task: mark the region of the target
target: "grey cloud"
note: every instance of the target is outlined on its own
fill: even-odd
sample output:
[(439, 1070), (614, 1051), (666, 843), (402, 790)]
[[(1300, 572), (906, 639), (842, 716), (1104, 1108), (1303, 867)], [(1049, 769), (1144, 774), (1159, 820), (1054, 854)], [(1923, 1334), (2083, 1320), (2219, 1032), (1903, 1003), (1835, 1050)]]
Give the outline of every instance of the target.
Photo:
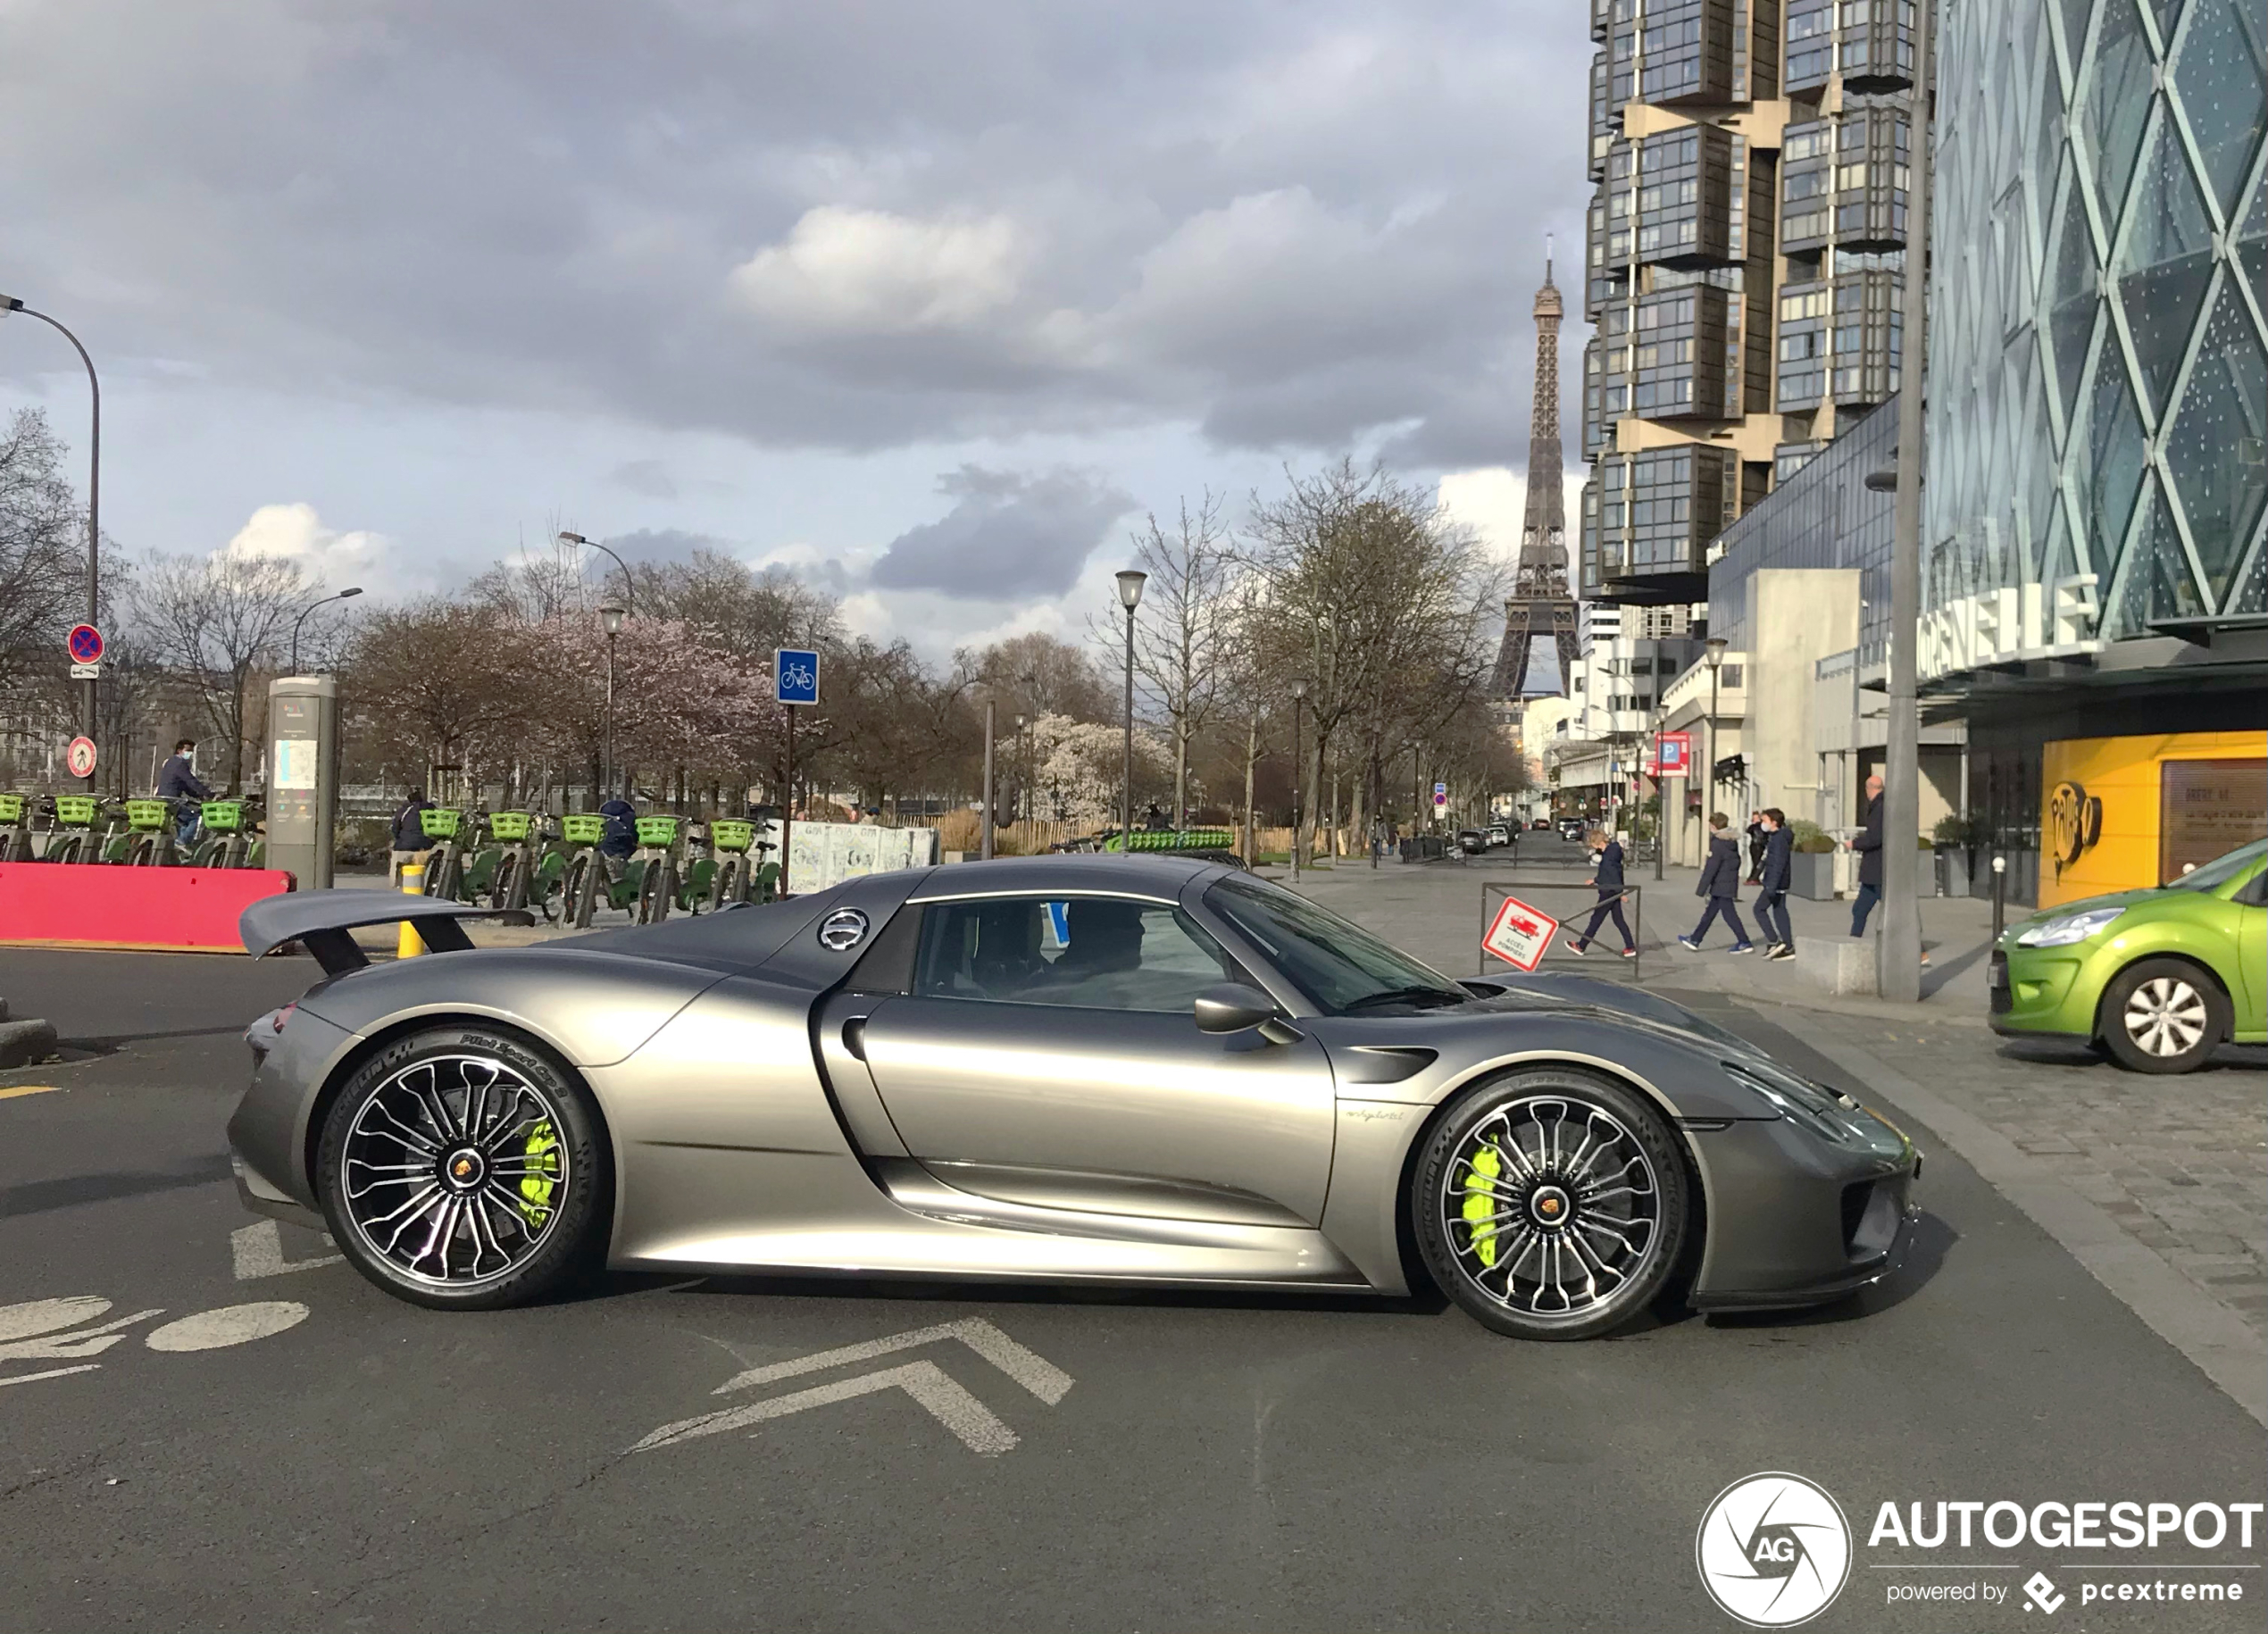
[(963, 599), (1017, 599), (1063, 594), (1077, 581), (1081, 567), (1121, 519), (1137, 507), (1131, 497), (1088, 473), (1061, 469), (1033, 477), (967, 465), (939, 479), (940, 490), (956, 499), (951, 510), (938, 521), (918, 525), (895, 538), (873, 565), (870, 579), (880, 588), (932, 590)]
[(673, 499), (679, 496), (679, 488), (664, 463), (657, 459), (642, 459), (623, 463), (610, 474), (609, 480), (632, 492), (652, 498)]
[(605, 538), (602, 542), (632, 563), (663, 563), (689, 561), (696, 551), (705, 549), (729, 555), (737, 553), (735, 543), (717, 536), (673, 529), (643, 529)]
[[(1580, 262), (1587, 28), (1568, 0), (1459, 0), (1384, 10), (1352, 0), (1158, 0), (1141, 7), (1060, 0), (880, 0), (862, 7), (565, 0), (344, 0), (313, 9), (281, 0), (79, 0), (12, 9), (0, 70), (0, 148), (28, 159), (0, 169), (0, 217), (10, 223), (10, 289), (68, 312), (109, 362), (174, 358), (231, 386), (614, 415), (658, 428), (716, 429), (766, 445), (863, 450), (1153, 422), (1197, 423), (1224, 445), (1330, 450), (1388, 429), (1420, 459), (1479, 447), (1477, 402), (1526, 403), (1528, 302), (1545, 229), (1556, 228), (1570, 271)], [(748, 295), (735, 273), (802, 244), (820, 271)], [(798, 226), (831, 209), (877, 229), (830, 241)], [(847, 288), (866, 296), (815, 312), (806, 293)], [(614, 476), (625, 487), (669, 479), (634, 460)], [(1561, 372), (1576, 379), (1576, 327)], [(939, 232), (996, 221), (1001, 234)]]

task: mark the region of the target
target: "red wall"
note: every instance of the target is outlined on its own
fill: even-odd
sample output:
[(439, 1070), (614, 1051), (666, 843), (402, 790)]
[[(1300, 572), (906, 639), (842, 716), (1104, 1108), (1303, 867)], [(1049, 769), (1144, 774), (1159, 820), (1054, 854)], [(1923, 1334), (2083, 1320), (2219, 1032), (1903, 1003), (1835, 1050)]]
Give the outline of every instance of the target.
[(30, 863), (0, 864), (0, 946), (44, 946), (241, 953), (238, 916), (254, 901), (294, 888), (293, 877), (282, 870), (236, 870)]

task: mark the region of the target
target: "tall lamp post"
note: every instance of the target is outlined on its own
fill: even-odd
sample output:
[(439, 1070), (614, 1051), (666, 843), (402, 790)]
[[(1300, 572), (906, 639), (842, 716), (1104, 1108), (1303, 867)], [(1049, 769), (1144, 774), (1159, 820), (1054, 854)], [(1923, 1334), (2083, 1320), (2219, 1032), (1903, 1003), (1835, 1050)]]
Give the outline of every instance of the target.
[(1124, 725), (1121, 848), (1124, 855), (1132, 855), (1132, 808), (1135, 614), (1143, 593), (1147, 575), (1139, 570), (1124, 570), (1115, 574), (1119, 596), (1126, 614), (1124, 661)]
[[(63, 335), (79, 354), (88, 378), (90, 391), (90, 418), (86, 599), (84, 619), (91, 625), (99, 625), (99, 494), (100, 404), (99, 380), (88, 352), (71, 330), (49, 314), (30, 308), (19, 299), (0, 294), (0, 316), (14, 311), (45, 322)], [(98, 682), (91, 679), (82, 683), (81, 730), (91, 741), (96, 738)], [(96, 774), (91, 769), (86, 780), (88, 794), (94, 793)]]
[(1301, 716), (1303, 703), (1307, 692), (1307, 683), (1305, 678), (1296, 678), (1291, 681), (1293, 737), (1291, 821), (1289, 856), (1292, 877), (1296, 883), (1301, 876), (1302, 824), (1301, 796)]
[(563, 531), (555, 536), (558, 542), (597, 550), (608, 555), (621, 571), (624, 579), (626, 611), (635, 613), (634, 578), (623, 559), (609, 546), (575, 532)]
[[(1012, 806), (1012, 822), (1030, 822), (1033, 820), (1030, 794), (1030, 777), (1028, 749), (1025, 736), (1027, 718), (1023, 713), (1013, 716), (1014, 767), (1013, 774), (1016, 779), (1016, 798)], [(1025, 843), (1029, 846), (1031, 838), (1027, 834)]]
[(299, 613), (294, 623), (290, 645), (290, 671), (296, 676), (298, 672), (299, 638), (304, 621), (313, 612), (322, 606), (360, 596), (363, 592), (361, 587), (350, 587), (334, 595), (320, 598), (311, 604)]
[(1656, 810), (1655, 844), (1655, 876), (1658, 883), (1664, 879), (1666, 843), (1669, 817), (1666, 780), (1662, 762), (1662, 748), (1665, 719), (1662, 638), (1657, 632), (1653, 642), (1654, 656), (1651, 689), (1654, 705), (1654, 779)]
[(606, 799), (613, 798), (614, 757), (613, 741), (616, 640), (626, 615), (626, 607), (609, 600), (599, 606), (598, 611), (606, 639), (606, 655), (603, 754), (603, 785)]
[(995, 823), (996, 774), (995, 770), (996, 714), (996, 699), (988, 696), (984, 708), (983, 780), (980, 858), (987, 861), (994, 857), (996, 847)]
[(1718, 718), (1721, 666), (1730, 642), (1724, 637), (1709, 637), (1705, 642), (1705, 658), (1710, 672), (1711, 695), (1707, 725), (1708, 756), (1704, 763), (1704, 793), (1701, 821), (1705, 835), (1714, 797), (1718, 743)]

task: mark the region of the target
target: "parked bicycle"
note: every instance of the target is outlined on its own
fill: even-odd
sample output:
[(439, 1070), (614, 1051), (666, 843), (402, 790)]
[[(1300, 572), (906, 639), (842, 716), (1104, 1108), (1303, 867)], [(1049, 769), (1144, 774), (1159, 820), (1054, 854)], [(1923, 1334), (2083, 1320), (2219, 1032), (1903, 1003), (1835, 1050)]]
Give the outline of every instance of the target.
[(775, 896), (779, 864), (762, 861), (763, 854), (777, 848), (771, 843), (755, 840), (756, 824), (748, 821), (719, 819), (709, 824), (711, 843), (716, 854), (705, 898), (711, 912), (731, 904), (771, 901)]
[[(487, 870), (485, 896), (489, 906), (499, 911), (538, 907), (547, 922), (556, 919), (563, 864), (546, 846), (549, 820), (527, 812), (498, 812), (487, 819), (488, 834), (496, 842), (493, 864)], [(468, 888), (473, 888), (473, 878), (468, 875)]]
[(454, 808), (430, 807), (419, 812), (421, 834), (431, 845), (423, 877), (422, 893), (429, 896), (454, 900), (462, 896), (463, 855), (459, 838), (464, 814)]
[(636, 820), (638, 845), (626, 871), (636, 882), (636, 922), (643, 926), (664, 922), (676, 898), (678, 870), (676, 853), (680, 821), (676, 815), (643, 816)]
[(32, 842), (32, 815), (35, 801), (29, 796), (18, 793), (0, 793), (0, 863), (27, 863), (37, 860)]
[(570, 813), (561, 819), (562, 836), (571, 853), (563, 875), (562, 888), (563, 909), (577, 928), (587, 928), (602, 896), (611, 907), (627, 906), (618, 896), (619, 883), (612, 861), (598, 848), (605, 835), (606, 818), (594, 813)]
[(232, 869), (261, 867), (264, 859), (264, 839), (259, 830), (264, 809), (257, 799), (207, 800), (199, 806), (201, 836), (191, 851), (190, 866)]
[[(83, 864), (124, 861), (129, 839), (124, 803), (84, 796), (53, 796), (49, 825), (41, 859), (57, 863)], [(97, 831), (98, 821), (104, 825)]]
[(158, 797), (128, 799), (123, 803), (129, 838), (123, 862), (129, 866), (171, 866), (179, 861), (178, 830), (197, 803)]

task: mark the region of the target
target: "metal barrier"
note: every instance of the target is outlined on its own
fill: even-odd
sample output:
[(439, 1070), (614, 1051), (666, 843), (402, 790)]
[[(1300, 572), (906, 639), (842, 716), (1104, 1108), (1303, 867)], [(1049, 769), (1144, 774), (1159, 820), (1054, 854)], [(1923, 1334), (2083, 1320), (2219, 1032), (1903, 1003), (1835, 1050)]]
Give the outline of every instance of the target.
[(1588, 955), (1577, 955), (1568, 950), (1567, 939), (1580, 936), (1601, 902), (1598, 888), (1588, 884), (1517, 879), (1486, 881), (1482, 888), (1482, 913), (1476, 942), (1478, 975), (1516, 973), (1518, 969), (1479, 946), (1506, 898), (1515, 898), (1560, 922), (1537, 969), (1600, 970), (1601, 964), (1628, 971), (1630, 980), (1638, 980), (1645, 947), (1640, 886), (1625, 885), (1609, 899), (1622, 905), (1639, 956), (1626, 960), (1613, 939), (1615, 933), (1611, 917), (1601, 927), (1605, 940), (1593, 943)]

